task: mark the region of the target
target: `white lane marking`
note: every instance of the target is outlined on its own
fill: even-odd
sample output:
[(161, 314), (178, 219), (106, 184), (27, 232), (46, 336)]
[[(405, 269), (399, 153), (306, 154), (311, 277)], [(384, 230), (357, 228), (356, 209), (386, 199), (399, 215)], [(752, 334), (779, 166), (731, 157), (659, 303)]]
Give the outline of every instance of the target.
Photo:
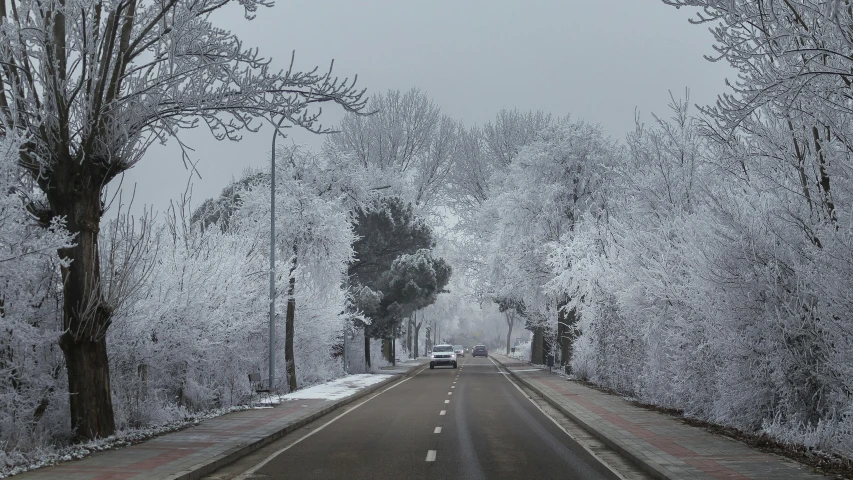
[(448, 395), (452, 395), (453, 392), (448, 392)]
[[(380, 395), (410, 380), (426, 369), (425, 367), (413, 375), (371, 396), (362, 402), (345, 411), (328, 422), (318, 427), (289, 445), (277, 451), (270, 455), (261, 462), (234, 478), (234, 480), (245, 480), (251, 476), (274, 458), (307, 438), (320, 431), (332, 423), (370, 401)], [(444, 411), (442, 411), (441, 415), (444, 415)]]
[(446, 410), (441, 410), (440, 413), (441, 416), (446, 415)]
[(435, 427), (434, 433), (436, 434), (441, 433), (442, 429), (442, 427), (438, 426), (440, 427)]
[(448, 404), (451, 402), (448, 400), (443, 401), (446, 403), (444, 404)]
[[(455, 387), (456, 386), (451, 386), (451, 389), (454, 389)], [(455, 382), (454, 381), (454, 383), (455, 383)]]
[[(587, 446), (579, 441), (578, 439), (561, 425), (537, 403), (522, 389), (517, 384), (510, 376), (509, 372), (500, 372), (505, 374), (504, 377), (547, 418), (551, 420), (554, 424), (568, 436), (587, 451), (594, 458), (602, 465), (613, 473), (618, 478), (622, 480), (627, 480), (627, 477), (617, 471), (604, 461), (594, 452)], [(502, 369), (493, 359), (489, 358), (498, 370)]]
[(436, 457), (436, 450), (428, 450), (427, 456), (426, 457), (426, 461), (429, 462), (435, 461)]

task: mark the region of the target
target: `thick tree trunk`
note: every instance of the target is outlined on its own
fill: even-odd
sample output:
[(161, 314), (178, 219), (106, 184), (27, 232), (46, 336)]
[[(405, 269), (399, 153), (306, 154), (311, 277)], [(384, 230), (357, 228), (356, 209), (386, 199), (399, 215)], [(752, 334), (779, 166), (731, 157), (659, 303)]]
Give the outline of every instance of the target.
[(65, 357), (68, 380), (71, 423), (77, 439), (83, 440), (106, 437), (114, 433), (115, 427), (110, 385), (110, 379), (106, 340), (106, 333), (111, 321), (112, 310), (103, 297), (99, 259), (98, 237), (101, 214), (100, 190), (81, 185), (80, 173), (61, 175), (65, 172), (54, 171), (54, 185), (47, 189), (47, 196), (54, 214), (65, 217), (69, 231), (75, 233), (75, 246), (58, 251), (60, 255), (71, 260), (70, 266), (61, 268), (63, 283), (63, 319), (64, 333), (60, 336), (59, 343)]
[(543, 358), (544, 348), (543, 342), (544, 338), (543, 331), (542, 327), (533, 327), (533, 339), (531, 351), (531, 363), (538, 364), (544, 364)]
[(422, 323), (423, 322), (414, 324), (415, 326), (413, 338), (414, 343), (412, 353), (413, 351), (413, 358), (417, 359), (419, 350), (419, 331), (421, 327)]
[(286, 371), (288, 386), (288, 390), (292, 392), (297, 390), (296, 372), (294, 352), (294, 334), (295, 330), (294, 326), (295, 318), (295, 280), (294, 273), (297, 263), (296, 257), (297, 249), (295, 244), (293, 248), (294, 258), (290, 271), (290, 276), (288, 290), (288, 300), (286, 314), (285, 337), (285, 349)]
[(391, 342), (391, 338), (382, 338), (382, 352), (384, 359), (390, 363), (392, 362)]

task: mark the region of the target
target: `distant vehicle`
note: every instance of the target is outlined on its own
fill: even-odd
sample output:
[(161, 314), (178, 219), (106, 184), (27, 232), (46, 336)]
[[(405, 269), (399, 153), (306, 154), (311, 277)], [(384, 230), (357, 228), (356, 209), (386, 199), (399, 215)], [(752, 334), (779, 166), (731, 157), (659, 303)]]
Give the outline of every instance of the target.
[(457, 356), (454, 349), (454, 346), (450, 345), (435, 345), (432, 351), (430, 363), (430, 369), (434, 369), (435, 366), (446, 365), (452, 365), (453, 369), (457, 368)]
[(465, 356), (465, 350), (464, 346), (460, 345), (454, 345), (454, 350), (458, 358), (464, 358)]
[(484, 357), (488, 357), (488, 352), (487, 348), (483, 345), (479, 345), (475, 346), (472, 353), (472, 357), (482, 356)]

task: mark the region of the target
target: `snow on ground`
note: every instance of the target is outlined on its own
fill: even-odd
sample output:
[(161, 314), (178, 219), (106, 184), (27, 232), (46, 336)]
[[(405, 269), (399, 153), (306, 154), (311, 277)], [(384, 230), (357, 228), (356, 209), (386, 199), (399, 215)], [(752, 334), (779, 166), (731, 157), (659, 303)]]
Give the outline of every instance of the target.
[(343, 398), (353, 394), (359, 390), (373, 385), (389, 378), (389, 374), (357, 374), (344, 377), (322, 384), (314, 386), (288, 394), (279, 396), (280, 401), (286, 401), (298, 399), (322, 399), (335, 400)]

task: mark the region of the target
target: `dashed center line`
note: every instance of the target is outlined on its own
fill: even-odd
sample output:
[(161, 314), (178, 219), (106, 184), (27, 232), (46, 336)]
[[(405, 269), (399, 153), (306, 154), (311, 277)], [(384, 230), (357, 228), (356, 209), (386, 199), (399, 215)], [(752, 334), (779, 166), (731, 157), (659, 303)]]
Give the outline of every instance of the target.
[(440, 427), (435, 427), (434, 432), (436, 434), (441, 433), (442, 429), (442, 427), (438, 426)]
[(452, 392), (448, 392), (448, 395), (452, 395)]
[(446, 410), (441, 410), (440, 413), (441, 416), (446, 415)]
[(445, 400), (445, 404), (449, 404), (451, 402), (449, 400)]
[(427, 456), (426, 457), (426, 461), (430, 462), (435, 461), (436, 457), (436, 450), (428, 450)]

